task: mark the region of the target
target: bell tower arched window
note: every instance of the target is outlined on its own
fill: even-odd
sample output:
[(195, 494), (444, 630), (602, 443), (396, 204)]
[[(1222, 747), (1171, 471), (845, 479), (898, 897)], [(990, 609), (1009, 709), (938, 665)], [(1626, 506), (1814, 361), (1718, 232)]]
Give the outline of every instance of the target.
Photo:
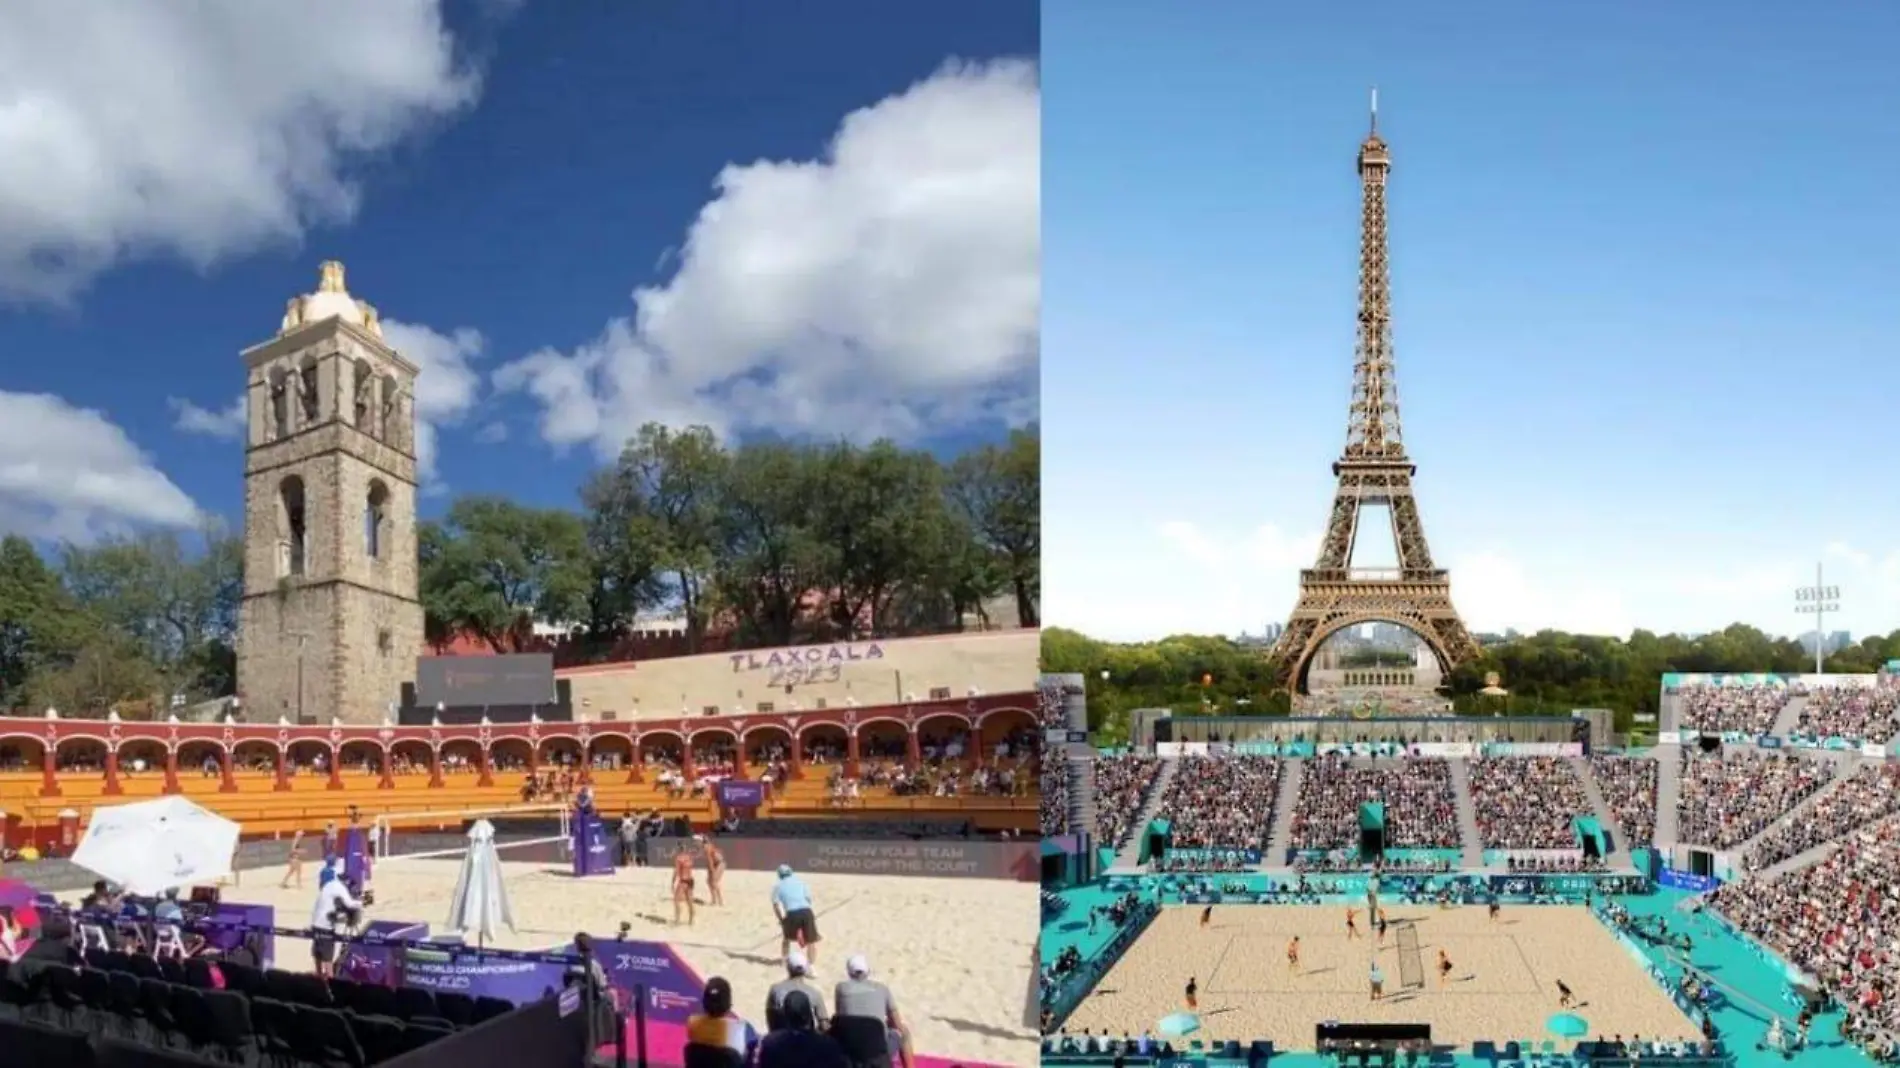
[(279, 483), (278, 506), (279, 559), (278, 564), (278, 577), (298, 577), (305, 574), (308, 550), (308, 534), (305, 487), (301, 477), (290, 475)]
[(366, 555), (372, 559), (380, 559), (383, 555), (389, 495), (387, 488), (380, 480), (371, 481), (364, 512), (364, 534)]

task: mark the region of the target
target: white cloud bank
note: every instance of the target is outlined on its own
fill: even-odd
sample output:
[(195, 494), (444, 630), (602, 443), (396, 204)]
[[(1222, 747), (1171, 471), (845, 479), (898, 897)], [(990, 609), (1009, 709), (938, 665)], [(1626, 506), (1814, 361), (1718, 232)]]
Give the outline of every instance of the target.
[[(200, 268), (277, 243), (294, 243), (313, 225), (348, 221), (362, 196), (350, 166), (472, 104), (480, 79), (458, 56), (438, 3), (427, 0), (331, 0), (318, 12), (294, 0), (208, 0), (198, 3), (73, 3), (68, 0), (11, 0), (0, 12), (0, 301), (71, 302), (98, 275), (129, 260), (175, 257)], [(106, 415), (53, 396), (0, 391), (0, 533), (82, 538), (135, 525), (186, 526), (200, 521), (197, 508)], [(418, 400), (437, 422), (452, 420), (472, 403), (480, 378), (466, 363), (480, 349), (479, 336), (389, 324), (414, 358), (437, 360)], [(232, 436), (241, 432), (242, 402), (213, 411), (174, 399), (176, 425), (193, 432)]]
[(391, 145), (474, 101), (479, 86), (476, 73), (459, 63), (437, 2), (330, 0), (317, 9), (295, 0), (206, 0), (194, 3), (75, 3), (70, 0), (11, 0), (0, 6), (0, 226), (0, 298), (64, 301), (109, 267), (126, 260), (169, 255), (202, 267), (276, 242), (294, 242), (313, 224), (348, 220), (361, 195), (347, 168), (353, 161)]
[(716, 196), (702, 210), (670, 263), (678, 266), (667, 283), (635, 291), (633, 315), (612, 320), (596, 340), (568, 354), (546, 349), (501, 368), (496, 387), (526, 394), (539, 403), (541, 436), (556, 447), (584, 444), (609, 457), (645, 422), (706, 423), (722, 431), (760, 429), (831, 436), (910, 438), (936, 428), (993, 419), (1016, 424), (1035, 418), (1040, 302), (1040, 95), (1036, 68), (1028, 62), (947, 65), (939, 74), (845, 118), (821, 159), (730, 164), (715, 179)]

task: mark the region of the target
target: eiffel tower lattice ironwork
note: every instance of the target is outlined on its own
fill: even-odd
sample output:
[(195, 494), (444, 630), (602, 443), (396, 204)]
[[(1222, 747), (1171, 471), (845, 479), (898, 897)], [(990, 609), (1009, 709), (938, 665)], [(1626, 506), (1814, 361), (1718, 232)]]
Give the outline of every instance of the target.
[[(1347, 443), (1333, 470), (1338, 480), (1330, 516), (1315, 566), (1301, 572), (1299, 600), (1272, 653), (1283, 688), (1303, 690), (1308, 668), (1325, 641), (1338, 631), (1362, 623), (1379, 621), (1403, 624), (1427, 643), (1445, 672), (1479, 654), (1476, 646), (1451, 601), (1449, 571), (1434, 566), (1414, 494), (1416, 467), (1407, 455), (1402, 438), (1391, 341), (1386, 192), (1391, 156), (1377, 129), (1377, 99), (1374, 93), (1371, 130), (1358, 152), (1357, 165), (1362, 187), (1362, 229), (1357, 336)], [(1377, 571), (1353, 569), (1350, 560), (1363, 508), (1368, 505), (1385, 505), (1390, 515), (1398, 567)]]

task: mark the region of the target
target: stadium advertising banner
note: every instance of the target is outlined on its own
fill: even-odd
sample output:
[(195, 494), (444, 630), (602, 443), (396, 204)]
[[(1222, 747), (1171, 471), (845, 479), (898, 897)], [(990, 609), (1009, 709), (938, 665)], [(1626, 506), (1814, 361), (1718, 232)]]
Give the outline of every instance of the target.
[(1584, 755), (1582, 743), (1501, 743), (1486, 743), (1482, 748), (1487, 756), (1509, 757), (1571, 757)]
[(759, 781), (732, 779), (719, 780), (715, 787), (718, 804), (728, 808), (755, 808), (763, 805), (765, 801), (765, 784)]
[(1166, 854), (1166, 859), (1171, 862), (1178, 860), (1187, 863), (1206, 863), (1233, 865), (1244, 863), (1250, 866), (1261, 864), (1263, 853), (1258, 849), (1224, 849), (1170, 848)]
[(1476, 746), (1472, 743), (1415, 743), (1410, 748), (1411, 755), (1419, 757), (1438, 757), (1459, 759), (1470, 758), (1476, 754)]
[(1773, 749), (1781, 747), (1783, 743), (1781, 738), (1773, 735), (1762, 735), (1756, 738), (1756, 745), (1760, 748)]
[[(1039, 841), (953, 840), (839, 840), (721, 837), (718, 843), (730, 868), (769, 871), (785, 864), (800, 872), (986, 879), (1040, 882)], [(669, 856), (676, 847), (693, 848), (689, 839), (654, 838), (650, 855)]]
[(1684, 740), (1682, 731), (1662, 731), (1658, 733), (1658, 744), (1669, 745), (1682, 744)]
[(1503, 898), (1528, 900), (1540, 896), (1579, 898), (1596, 891), (1599, 876), (1588, 874), (1522, 874), (1518, 875), (1489, 875), (1490, 891)]
[(1658, 883), (1663, 886), (1688, 891), (1692, 893), (1706, 893), (1721, 886), (1720, 880), (1712, 877), (1699, 876), (1670, 867), (1663, 867), (1658, 877)]

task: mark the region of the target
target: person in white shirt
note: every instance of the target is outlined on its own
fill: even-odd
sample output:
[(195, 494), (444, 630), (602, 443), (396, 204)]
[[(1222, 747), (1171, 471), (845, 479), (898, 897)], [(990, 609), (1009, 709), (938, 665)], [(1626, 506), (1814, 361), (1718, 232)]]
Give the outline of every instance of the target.
[(339, 924), (337, 914), (340, 907), (359, 911), (363, 906), (351, 893), (345, 881), (327, 866), (319, 875), (319, 889), (313, 909), (311, 922), (313, 957), (316, 974), (328, 978), (332, 973), (336, 944), (335, 932)]

